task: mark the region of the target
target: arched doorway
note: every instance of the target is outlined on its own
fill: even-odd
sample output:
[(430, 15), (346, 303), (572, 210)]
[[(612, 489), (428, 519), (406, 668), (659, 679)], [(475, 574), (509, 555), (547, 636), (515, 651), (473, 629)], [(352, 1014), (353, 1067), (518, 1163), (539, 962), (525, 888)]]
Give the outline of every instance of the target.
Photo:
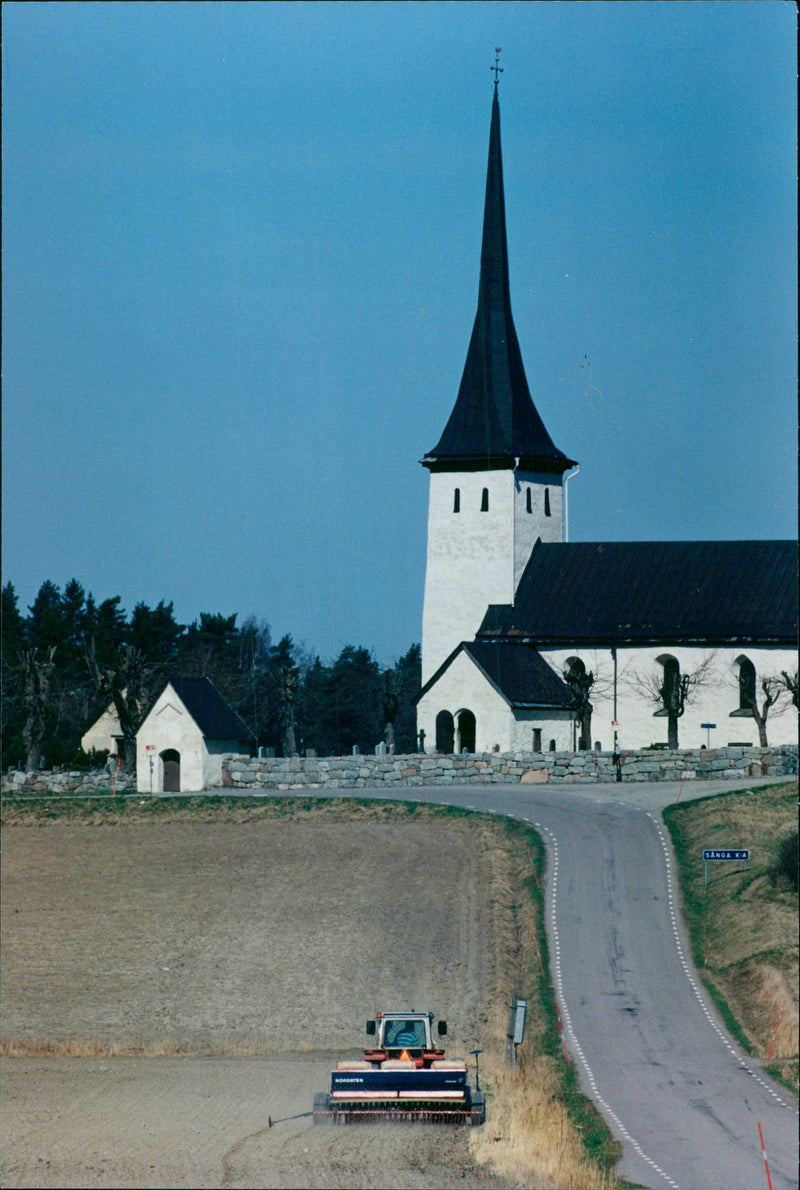
[(161, 757), (163, 768), (163, 792), (180, 792), (181, 788), (180, 779), (180, 756), (179, 752), (173, 749), (167, 749), (161, 753)]
[(435, 747), (437, 752), (451, 755), (454, 751), (454, 722), (452, 714), (447, 711), (440, 711), (436, 718), (436, 742)]
[(457, 723), (458, 727), (458, 751), (472, 753), (476, 752), (476, 722), (474, 714), (468, 710), (462, 710), (458, 715)]

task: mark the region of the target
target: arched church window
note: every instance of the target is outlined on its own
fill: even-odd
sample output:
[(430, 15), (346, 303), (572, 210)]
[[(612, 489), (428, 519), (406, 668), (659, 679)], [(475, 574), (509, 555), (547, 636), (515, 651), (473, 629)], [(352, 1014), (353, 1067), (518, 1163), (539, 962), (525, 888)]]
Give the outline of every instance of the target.
[(656, 715), (664, 716), (679, 712), (681, 697), (681, 680), (680, 665), (677, 659), (671, 655), (663, 654), (656, 659), (662, 668), (662, 679), (659, 689), (661, 700), (661, 706)]
[(526, 492), (526, 512), (530, 514), (532, 511), (532, 491), (530, 487), (527, 487)]
[(551, 516), (550, 495), (549, 488), (545, 488), (544, 499), (544, 515), (548, 517)]
[(754, 664), (746, 656), (742, 655), (735, 660), (738, 667), (739, 701), (739, 710), (751, 712), (755, 704), (756, 698), (756, 673)]
[(455, 728), (453, 716), (449, 711), (440, 711), (437, 715), (435, 724), (436, 732), (436, 751), (440, 753), (451, 754), (454, 752), (454, 744)]
[(489, 510), (489, 489), (484, 487), (482, 491), (481, 504), (481, 511), (484, 512)]
[(453, 513), (460, 513), (460, 488), (454, 488)]
[(459, 712), (457, 720), (458, 737), (457, 748), (459, 752), (475, 753), (476, 749), (476, 722), (475, 715), (469, 710), (465, 709)]

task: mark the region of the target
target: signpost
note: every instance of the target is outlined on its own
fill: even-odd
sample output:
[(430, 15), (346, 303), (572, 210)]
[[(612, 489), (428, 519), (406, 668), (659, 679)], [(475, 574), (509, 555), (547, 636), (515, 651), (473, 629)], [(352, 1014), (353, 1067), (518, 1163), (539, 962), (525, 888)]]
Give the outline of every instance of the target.
[(149, 777), (150, 793), (152, 796), (153, 790), (153, 776), (154, 754), (156, 750), (156, 745), (146, 745), (146, 752), (149, 762)]
[(707, 848), (703, 850), (704, 870), (704, 886), (707, 890), (708, 876), (708, 863), (715, 860), (736, 861), (743, 861), (743, 871), (747, 871), (747, 865), (750, 855), (749, 849), (711, 848)]
[(621, 765), (621, 761), (619, 748), (618, 733), (620, 725), (616, 717), (616, 710), (615, 717), (611, 721), (611, 725), (613, 729), (613, 757), (616, 768), (616, 778), (617, 782), (622, 782)]
[(710, 748), (710, 731), (717, 728), (715, 723), (701, 723), (700, 725), (701, 729), (707, 730), (707, 747)]

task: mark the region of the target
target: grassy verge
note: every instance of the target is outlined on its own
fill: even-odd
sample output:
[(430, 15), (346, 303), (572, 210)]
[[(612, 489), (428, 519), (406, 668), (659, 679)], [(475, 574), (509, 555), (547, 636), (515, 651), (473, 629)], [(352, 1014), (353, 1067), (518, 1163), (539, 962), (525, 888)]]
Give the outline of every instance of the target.
[[(798, 892), (788, 879), (778, 873), (781, 842), (797, 827), (797, 781), (669, 806), (664, 813), (677, 858), (684, 914), (695, 962), (730, 1031), (751, 1054), (770, 1063), (770, 1071), (797, 1094), (798, 1083)], [(746, 868), (736, 861), (709, 861), (706, 888), (703, 857), (704, 848), (748, 848), (751, 854)]]
[(0, 808), (0, 822), (3, 826), (26, 825), (73, 821), (82, 825), (97, 825), (144, 821), (237, 823), (281, 819), (301, 814), (353, 819), (397, 819), (424, 813), (431, 817), (444, 817), (470, 814), (457, 808), (433, 804), (350, 797), (327, 797), (204, 795), (175, 797), (138, 795), (134, 797), (117, 796), (100, 799), (49, 795), (35, 798), (4, 796)]

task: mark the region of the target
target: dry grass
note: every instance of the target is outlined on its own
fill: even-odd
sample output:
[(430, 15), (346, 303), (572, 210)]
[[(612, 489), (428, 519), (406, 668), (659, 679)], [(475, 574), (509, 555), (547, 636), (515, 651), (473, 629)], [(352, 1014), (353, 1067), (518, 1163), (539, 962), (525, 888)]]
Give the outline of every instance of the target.
[(526, 1185), (535, 1184), (589, 1190), (610, 1190), (618, 1184), (614, 1174), (587, 1160), (582, 1140), (571, 1119), (561, 1092), (561, 1078), (553, 1060), (545, 1056), (528, 1058), (524, 1055), (516, 1067), (508, 1066), (496, 1051), (483, 1056), (486, 1083), (492, 1090), (487, 1126), (469, 1135), (475, 1161), (488, 1165), (498, 1173)]
[[(670, 807), (664, 815), (673, 837), (681, 875), (685, 916), (691, 933), (695, 961), (712, 990), (726, 1002), (739, 1027), (742, 1041), (759, 1057), (775, 1064), (782, 1078), (798, 1088), (798, 897), (795, 891), (772, 875), (781, 841), (797, 824), (797, 781)], [(750, 848), (750, 859), (746, 873), (738, 863), (725, 861), (708, 863), (708, 889), (704, 888), (703, 848)]]
[(199, 1047), (194, 1042), (179, 1043), (167, 1038), (132, 1044), (108, 1042), (96, 1036), (91, 1038), (76, 1038), (64, 1041), (14, 1038), (0, 1038), (0, 1056), (15, 1058), (51, 1058), (55, 1057), (90, 1058), (119, 1057), (185, 1057), (268, 1056), (269, 1052), (266, 1047), (229, 1040), (223, 1041), (211, 1047)]
[[(498, 964), (489, 1001), (494, 1007), (486, 1024), (485, 1049), (480, 1058), (481, 1085), (487, 1096), (487, 1126), (469, 1133), (473, 1158), (502, 1176), (529, 1186), (569, 1187), (578, 1190), (609, 1190), (618, 1185), (616, 1177), (602, 1164), (588, 1160), (585, 1141), (566, 1093), (565, 1071), (551, 1014), (536, 989), (543, 985), (540, 955), (544, 945), (540, 906), (530, 892), (533, 858), (524, 831), (517, 831), (498, 849), (496, 828), (486, 838), (498, 858), (490, 894), (495, 910), (495, 933)], [(527, 995), (528, 1011), (525, 1036), (516, 1066), (506, 1060), (507, 1006), (512, 995)], [(618, 1156), (614, 1142), (607, 1138), (606, 1152)], [(601, 1132), (606, 1128), (596, 1116)]]

